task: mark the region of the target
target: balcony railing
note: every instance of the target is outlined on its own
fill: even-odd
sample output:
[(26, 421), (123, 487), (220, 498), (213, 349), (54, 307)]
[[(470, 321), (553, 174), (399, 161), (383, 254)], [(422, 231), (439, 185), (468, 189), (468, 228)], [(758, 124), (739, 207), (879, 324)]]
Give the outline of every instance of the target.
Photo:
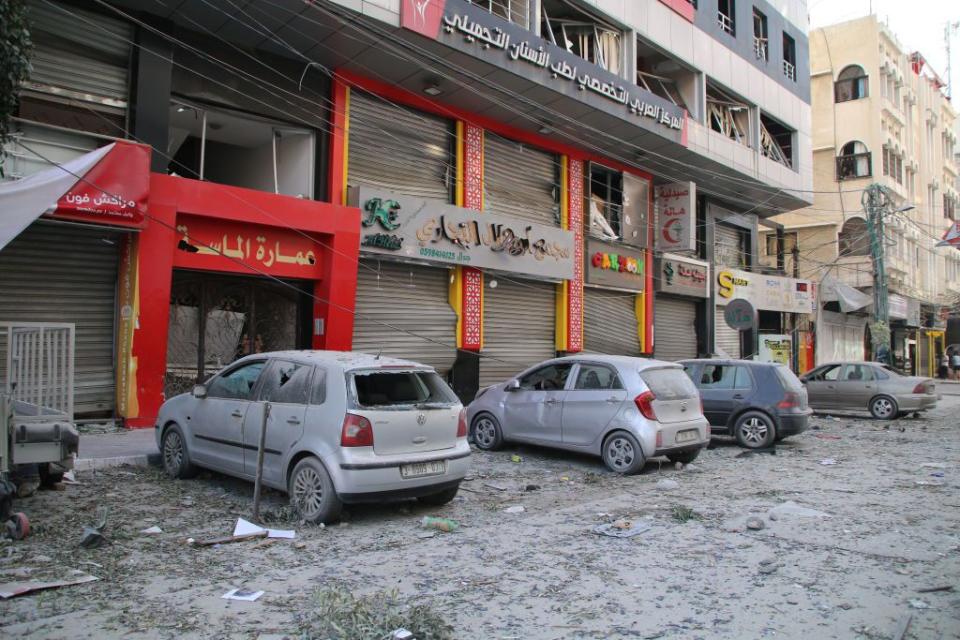
[(766, 38), (755, 36), (754, 39), (754, 49), (757, 60), (758, 59), (766, 61), (768, 58), (768, 43)]
[(796, 82), (796, 69), (795, 65), (785, 60), (783, 62), (783, 72), (786, 77)]
[(734, 35), (734, 25), (732, 17), (722, 12), (718, 12), (717, 17), (718, 23), (721, 29), (729, 34)]

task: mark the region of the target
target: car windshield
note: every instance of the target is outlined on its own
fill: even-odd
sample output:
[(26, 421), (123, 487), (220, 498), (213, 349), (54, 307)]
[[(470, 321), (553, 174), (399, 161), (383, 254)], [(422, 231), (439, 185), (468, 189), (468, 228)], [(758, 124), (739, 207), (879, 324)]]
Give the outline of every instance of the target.
[(456, 404), (459, 400), (437, 373), (430, 371), (407, 371), (385, 372), (380, 370), (365, 372), (355, 372), (350, 374), (355, 392), (353, 400), (356, 407), (399, 408), (408, 408), (412, 406), (423, 409), (448, 407)]
[(790, 391), (798, 392), (803, 390), (803, 385), (797, 376), (789, 369), (783, 365), (776, 365), (774, 368), (781, 383), (785, 390)]
[(695, 386), (683, 369), (667, 368), (663, 369), (653, 369), (642, 371), (640, 375), (643, 381), (658, 400), (673, 400), (693, 398), (698, 397), (698, 392)]
[(900, 373), (895, 370), (890, 366), (886, 364), (879, 364), (878, 366), (887, 374), (892, 377), (904, 377)]

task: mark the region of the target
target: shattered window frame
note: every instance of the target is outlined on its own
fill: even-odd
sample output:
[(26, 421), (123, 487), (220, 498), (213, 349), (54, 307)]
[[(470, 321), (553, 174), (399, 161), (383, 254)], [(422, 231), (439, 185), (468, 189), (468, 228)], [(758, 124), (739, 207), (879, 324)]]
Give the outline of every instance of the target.
[(624, 30), (601, 19), (588, 11), (563, 0), (542, 0), (540, 8), (541, 33), (543, 38), (565, 50), (614, 74), (620, 76), (625, 68), (624, 62), (625, 52)]
[(526, 29), (530, 29), (530, 0), (468, 0), (466, 1), (484, 9), (490, 13)]
[(708, 123), (712, 131), (719, 133), (734, 141), (747, 147), (752, 147), (752, 141), (750, 119), (751, 105), (735, 98), (712, 82), (707, 82), (706, 99)]
[(757, 59), (767, 62), (769, 58), (769, 37), (767, 16), (754, 7), (753, 12), (754, 44), (754, 51)]
[(760, 117), (760, 151), (763, 156), (774, 161), (794, 170), (794, 136), (796, 132), (765, 113), (761, 112)]

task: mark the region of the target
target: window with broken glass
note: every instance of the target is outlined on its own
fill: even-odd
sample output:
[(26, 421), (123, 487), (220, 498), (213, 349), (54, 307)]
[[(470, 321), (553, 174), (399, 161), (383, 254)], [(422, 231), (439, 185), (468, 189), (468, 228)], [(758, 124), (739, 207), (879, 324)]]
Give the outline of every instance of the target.
[(794, 131), (765, 114), (761, 113), (760, 118), (760, 146), (762, 155), (789, 168), (793, 168), (793, 147)]
[(610, 241), (616, 241), (622, 239), (623, 219), (623, 173), (592, 163), (590, 167), (590, 187), (588, 207), (588, 232), (591, 236)]
[(623, 33), (617, 27), (602, 20), (593, 14), (579, 8), (566, 0), (541, 0), (541, 34), (554, 44), (590, 62), (598, 65), (612, 73), (620, 75), (623, 69)]
[(768, 26), (767, 17), (754, 7), (753, 12), (754, 44), (754, 49), (756, 58), (764, 61), (768, 61)]
[(529, 19), (530, 11), (530, 0), (466, 0), (469, 2), (485, 9), (491, 13), (524, 28), (530, 28), (530, 23)]
[(691, 112), (691, 105), (696, 106), (696, 72), (683, 65), (680, 61), (662, 53), (638, 37), (636, 44), (637, 54), (637, 72), (636, 85), (690, 112), (694, 118), (698, 115)]
[(706, 99), (708, 120), (711, 129), (745, 146), (750, 146), (750, 106), (732, 96), (712, 83), (708, 83)]

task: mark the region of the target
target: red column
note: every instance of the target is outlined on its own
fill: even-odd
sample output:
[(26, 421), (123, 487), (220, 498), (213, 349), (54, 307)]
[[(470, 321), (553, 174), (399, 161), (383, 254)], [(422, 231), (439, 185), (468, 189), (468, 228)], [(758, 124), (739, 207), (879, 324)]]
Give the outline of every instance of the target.
[[(462, 269), (461, 287), (462, 315), (462, 341), (461, 348), (478, 352), (482, 346), (483, 304), (483, 275), (479, 269), (465, 266)], [(463, 142), (464, 146), (463, 155), (463, 207), (483, 210), (483, 167), (484, 163), (483, 130), (478, 126), (464, 122)]]
[(574, 232), (574, 277), (569, 282), (568, 289), (567, 352), (580, 352), (583, 348), (583, 324), (584, 250), (583, 225), (584, 193), (584, 161), (570, 158), (568, 170), (568, 200), (569, 229)]

